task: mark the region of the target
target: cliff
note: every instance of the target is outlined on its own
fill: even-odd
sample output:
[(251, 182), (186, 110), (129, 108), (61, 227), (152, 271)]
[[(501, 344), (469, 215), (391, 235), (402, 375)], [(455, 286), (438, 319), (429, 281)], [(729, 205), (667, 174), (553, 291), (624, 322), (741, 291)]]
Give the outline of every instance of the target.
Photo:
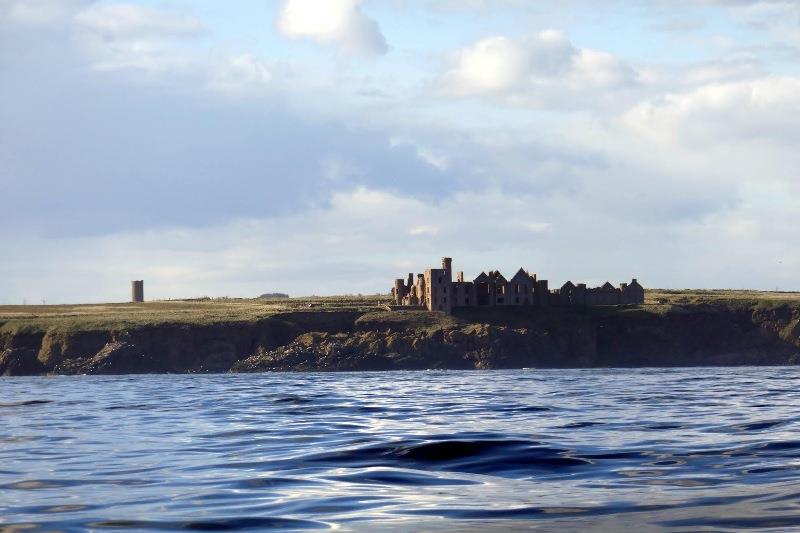
[(176, 320), (114, 324), (90, 321), (80, 325), (60, 318), (36, 324), (7, 319), (0, 327), (0, 375), (168, 373), (219, 372), (387, 370), (392, 369), (456, 369), (675, 366), (773, 365), (800, 364), (800, 302), (721, 302), (633, 307), (494, 309), (469, 309), (451, 316), (417, 311), (388, 312), (363, 309), (277, 312), (259, 318), (215, 320), (205, 322)]

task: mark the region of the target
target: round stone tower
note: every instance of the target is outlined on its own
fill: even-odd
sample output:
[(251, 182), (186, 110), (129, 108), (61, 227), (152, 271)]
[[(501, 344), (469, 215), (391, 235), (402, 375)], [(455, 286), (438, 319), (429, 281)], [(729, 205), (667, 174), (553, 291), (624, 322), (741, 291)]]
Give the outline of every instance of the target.
[(442, 260), (442, 269), (448, 271), (452, 271), (452, 258), (447, 257), (443, 257)]
[(131, 301), (134, 303), (140, 303), (144, 302), (143, 280), (135, 280), (131, 282)]

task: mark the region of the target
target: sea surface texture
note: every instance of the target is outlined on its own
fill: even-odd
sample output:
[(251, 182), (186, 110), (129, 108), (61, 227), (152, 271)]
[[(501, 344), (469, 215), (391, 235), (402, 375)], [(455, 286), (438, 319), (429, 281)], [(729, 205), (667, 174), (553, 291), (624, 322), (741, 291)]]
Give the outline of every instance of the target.
[(537, 371), (302, 374), (16, 378), (0, 378), (0, 528), (34, 530), (153, 530), (336, 529), (348, 531), (489, 530), (731, 531), (761, 528), (782, 531), (800, 528), (800, 370), (795, 368), (740, 368), (732, 369), (563, 370)]

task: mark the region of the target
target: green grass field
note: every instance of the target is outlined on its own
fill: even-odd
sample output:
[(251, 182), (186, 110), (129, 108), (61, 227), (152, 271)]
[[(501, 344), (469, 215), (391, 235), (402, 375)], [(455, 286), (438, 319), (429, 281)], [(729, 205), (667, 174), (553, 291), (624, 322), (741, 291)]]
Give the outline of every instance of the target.
[(154, 301), (134, 304), (128, 303), (59, 305), (10, 305), (0, 306), (0, 330), (46, 330), (54, 326), (64, 330), (88, 329), (95, 330), (108, 330), (129, 327), (163, 324), (206, 324), (255, 321), (281, 313), (301, 311), (368, 311), (379, 309), (381, 305), (388, 303), (388, 297), (368, 296), (336, 296), (332, 297), (309, 297), (278, 300), (244, 299), (202, 299)]
[(786, 303), (800, 303), (800, 292), (785, 292), (738, 290), (703, 290), (699, 289), (685, 290), (650, 289), (645, 291), (645, 305), (651, 306), (662, 305), (721, 305), (742, 306), (765, 305), (778, 305)]
[[(29, 305), (0, 305), (0, 331), (41, 331), (56, 327), (63, 330), (105, 330), (161, 324), (206, 324), (256, 321), (280, 313), (303, 311), (326, 312), (343, 311), (378, 312), (389, 300), (388, 296), (334, 296), (294, 298), (281, 300), (241, 299), (206, 299), (155, 301), (138, 304), (126, 303), (106, 304), (52, 305), (45, 306)], [(653, 312), (662, 313), (676, 306), (713, 305), (741, 308), (758, 305), (767, 306), (788, 303), (800, 304), (800, 293), (715, 290), (666, 290), (654, 289), (646, 291), (646, 304), (642, 309)]]

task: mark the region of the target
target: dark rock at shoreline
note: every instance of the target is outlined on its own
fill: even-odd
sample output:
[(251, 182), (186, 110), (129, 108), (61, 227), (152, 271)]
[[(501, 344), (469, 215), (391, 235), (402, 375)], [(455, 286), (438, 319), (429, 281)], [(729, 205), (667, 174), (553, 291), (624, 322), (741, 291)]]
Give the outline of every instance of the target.
[(90, 358), (83, 358), (73, 359), (61, 364), (54, 369), (54, 373), (65, 374), (105, 374), (109, 375), (130, 374), (162, 373), (167, 371), (163, 360), (142, 351), (140, 347), (125, 341), (114, 341), (105, 345), (97, 354)]
[(736, 323), (711, 324), (708, 316), (693, 316), (688, 319), (663, 320), (657, 325), (620, 322), (603, 322), (559, 329), (515, 328), (485, 324), (472, 324), (461, 327), (397, 331), (357, 331), (350, 334), (307, 333), (288, 344), (271, 350), (264, 350), (232, 365), (233, 372), (286, 371), (309, 371), (461, 369), (503, 369), (533, 367), (550, 368), (665, 366), (707, 366), (798, 364), (800, 360), (800, 347), (796, 341), (787, 343), (765, 330), (737, 331)]
[(30, 348), (8, 348), (0, 352), (0, 376), (15, 376), (38, 375), (44, 373), (46, 370), (45, 366), (38, 360), (36, 351)]

